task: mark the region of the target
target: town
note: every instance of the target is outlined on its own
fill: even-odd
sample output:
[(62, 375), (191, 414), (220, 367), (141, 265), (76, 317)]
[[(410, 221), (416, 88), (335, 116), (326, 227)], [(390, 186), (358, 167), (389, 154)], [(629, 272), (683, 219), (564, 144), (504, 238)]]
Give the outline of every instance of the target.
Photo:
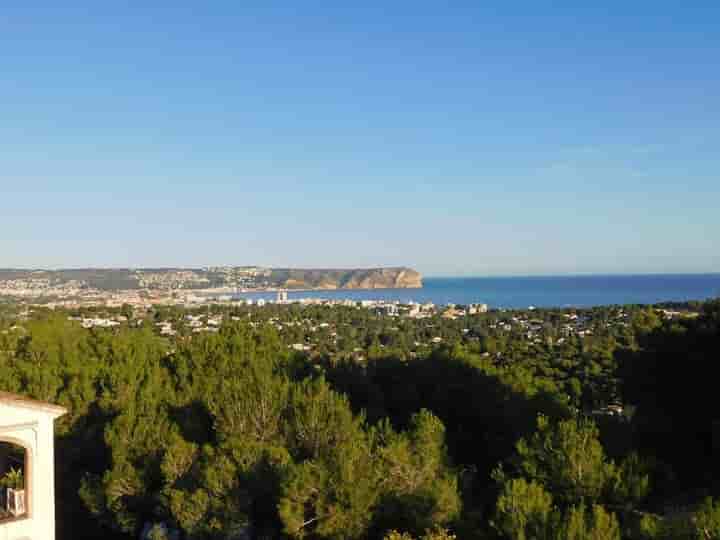
[(0, 298), (52, 307), (73, 308), (95, 306), (118, 307), (126, 304), (136, 307), (146, 307), (152, 305), (184, 305), (230, 299), (241, 294), (296, 290), (368, 289), (381, 288), (415, 288), (423, 286), (420, 273), (408, 268), (342, 269), (276, 269), (253, 266), (219, 266), (194, 269), (83, 269), (57, 270), (16, 270), (0, 269)]

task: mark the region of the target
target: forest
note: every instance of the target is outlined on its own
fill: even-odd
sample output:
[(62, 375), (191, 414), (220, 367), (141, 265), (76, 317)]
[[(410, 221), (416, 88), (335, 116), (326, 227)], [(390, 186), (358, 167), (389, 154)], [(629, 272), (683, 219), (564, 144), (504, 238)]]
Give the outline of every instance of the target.
[[(393, 316), (354, 306), (216, 306), (193, 309), (158, 307), (149, 310), (89, 308), (65, 311), (0, 304), (0, 389), (63, 405), (70, 412), (56, 422), (56, 508), (59, 539), (286, 539), (391, 540), (492, 539), (521, 540), (720, 539), (720, 400), (714, 395), (720, 347), (720, 300), (674, 306), (611, 306), (595, 308), (489, 312), (450, 318), (437, 315), (421, 319)], [(120, 322), (110, 327), (83, 327), (82, 320), (108, 316)]]

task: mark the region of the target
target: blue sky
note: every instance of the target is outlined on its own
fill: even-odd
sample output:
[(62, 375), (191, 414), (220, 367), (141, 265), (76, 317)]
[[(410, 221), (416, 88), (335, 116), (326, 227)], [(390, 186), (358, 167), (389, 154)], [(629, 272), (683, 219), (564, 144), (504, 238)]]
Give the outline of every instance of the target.
[(430, 275), (679, 272), (720, 272), (720, 2), (609, 2), (590, 8), (575, 2), (553, 2), (553, 8), (520, 2), (364, 2), (352, 7), (330, 2), (173, 2), (99, 8), (100, 3), (17, 2), (0, 12), (0, 267), (155, 266), (230, 264), (313, 267), (410, 265)]

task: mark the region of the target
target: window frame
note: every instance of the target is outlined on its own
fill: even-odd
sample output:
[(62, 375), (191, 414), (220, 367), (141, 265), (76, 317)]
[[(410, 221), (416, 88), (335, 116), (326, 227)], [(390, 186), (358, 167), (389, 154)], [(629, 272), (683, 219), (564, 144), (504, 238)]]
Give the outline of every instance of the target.
[(23, 473), (24, 485), (23, 489), (25, 493), (25, 512), (19, 516), (4, 518), (0, 518), (0, 527), (6, 524), (19, 522), (24, 520), (31, 519), (32, 515), (32, 481), (33, 467), (32, 450), (25, 442), (13, 437), (4, 436), (0, 432), (0, 443), (6, 443), (24, 449), (24, 469)]

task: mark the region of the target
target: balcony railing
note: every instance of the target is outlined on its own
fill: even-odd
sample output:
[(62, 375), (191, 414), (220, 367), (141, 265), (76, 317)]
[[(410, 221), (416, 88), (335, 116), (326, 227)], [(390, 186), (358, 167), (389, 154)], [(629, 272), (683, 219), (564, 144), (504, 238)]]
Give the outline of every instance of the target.
[(0, 522), (7, 521), (23, 517), (26, 513), (26, 493), (24, 489), (0, 488)]

